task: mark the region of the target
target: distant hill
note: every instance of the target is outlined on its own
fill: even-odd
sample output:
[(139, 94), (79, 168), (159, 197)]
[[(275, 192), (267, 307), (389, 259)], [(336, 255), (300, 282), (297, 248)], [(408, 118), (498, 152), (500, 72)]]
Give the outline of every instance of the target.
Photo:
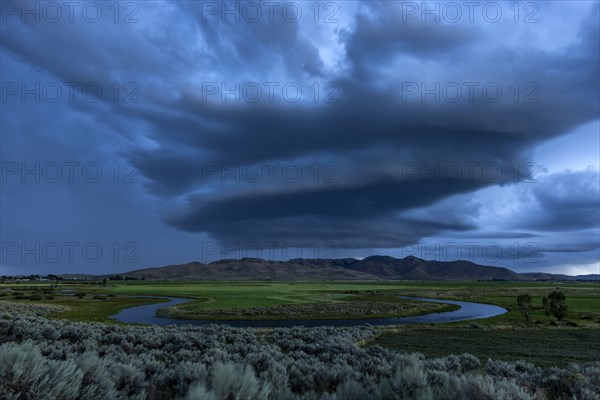
[(335, 259), (294, 259), (287, 261), (270, 261), (256, 258), (226, 259), (205, 264), (197, 262), (153, 268), (142, 269), (123, 273), (117, 276), (136, 279), (161, 280), (240, 280), (307, 281), (342, 280), (431, 280), (462, 281), (495, 280), (515, 281), (524, 280), (600, 280), (600, 275), (589, 275), (576, 277), (543, 273), (518, 273), (506, 268), (480, 265), (467, 261), (461, 260), (446, 262), (426, 260), (411, 256), (400, 259), (388, 256), (371, 256), (360, 260), (351, 258)]
[(139, 279), (143, 278), (155, 280), (164, 279), (174, 280), (178, 279), (189, 280), (278, 280), (282, 281), (319, 280), (369, 280), (378, 279), (371, 275), (336, 266), (335, 263), (311, 264), (305, 264), (290, 262), (271, 261), (252, 258), (245, 258), (240, 260), (225, 259), (206, 264), (195, 262), (185, 264), (137, 270), (117, 275)]

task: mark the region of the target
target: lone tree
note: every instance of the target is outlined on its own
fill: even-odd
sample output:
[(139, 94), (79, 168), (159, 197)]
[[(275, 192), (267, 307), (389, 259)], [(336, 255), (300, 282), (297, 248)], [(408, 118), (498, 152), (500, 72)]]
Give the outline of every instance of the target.
[(525, 318), (527, 322), (530, 322), (530, 312), (532, 308), (532, 303), (531, 305), (532, 300), (530, 296), (527, 294), (522, 294), (517, 297), (517, 302), (519, 309), (521, 313)]
[(556, 317), (560, 322), (567, 314), (566, 297), (563, 292), (559, 291), (554, 291), (548, 296), (550, 313)]
[(542, 303), (545, 315), (548, 316), (550, 316), (550, 302), (548, 297), (543, 297), (542, 299)]

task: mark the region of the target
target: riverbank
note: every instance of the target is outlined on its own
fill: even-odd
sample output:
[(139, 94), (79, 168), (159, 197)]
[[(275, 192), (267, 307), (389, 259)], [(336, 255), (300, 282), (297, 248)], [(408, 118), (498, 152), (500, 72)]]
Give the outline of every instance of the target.
[(180, 319), (157, 316), (159, 310), (166, 307), (189, 303), (191, 299), (177, 298), (168, 298), (170, 303), (139, 306), (126, 309), (111, 317), (119, 321), (129, 323), (156, 325), (198, 325), (223, 324), (237, 327), (260, 328), (318, 327), (326, 326), (335, 327), (348, 327), (366, 325), (383, 326), (407, 324), (444, 323), (489, 318), (506, 313), (506, 309), (492, 305), (457, 301), (397, 296), (399, 301), (409, 301), (423, 303), (431, 303), (460, 307), (453, 311), (434, 313), (429, 313), (417, 316), (370, 318), (322, 319), (299, 319), (295, 318), (277, 319), (237, 319), (233, 320), (221, 319)]
[(388, 296), (387, 301), (371, 302), (351, 302), (347, 301), (305, 304), (288, 304), (266, 307), (241, 307), (222, 309), (213, 309), (205, 310), (199, 309), (193, 302), (175, 306), (163, 307), (157, 310), (157, 316), (168, 318), (195, 320), (282, 320), (295, 319), (351, 319), (384, 318), (418, 316), (433, 313), (441, 313), (460, 309), (458, 305), (428, 303), (401, 299), (396, 296)]

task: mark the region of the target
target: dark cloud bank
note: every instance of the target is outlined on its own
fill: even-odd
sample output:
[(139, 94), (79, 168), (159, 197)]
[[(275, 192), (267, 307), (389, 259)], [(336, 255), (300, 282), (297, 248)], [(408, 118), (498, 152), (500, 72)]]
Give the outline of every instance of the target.
[[(560, 50), (528, 45), (527, 29), (516, 42), (507, 37), (511, 26), (481, 22), (453, 24), (403, 20), (401, 3), (375, 2), (355, 4), (357, 12), (341, 15), (345, 23), (312, 38), (306, 33), (320, 30), (302, 23), (270, 23), (266, 18), (257, 23), (224, 23), (218, 18), (205, 18), (201, 2), (177, 2), (168, 6), (156, 4), (143, 7), (142, 23), (132, 27), (115, 24), (33, 24), (11, 19), (2, 30), (2, 55), (10, 60), (3, 72), (17, 74), (20, 65), (27, 65), (59, 80), (108, 82), (133, 76), (142, 90), (140, 103), (68, 104), (69, 112), (59, 116), (76, 124), (76, 114), (94, 115), (107, 131), (108, 151), (136, 164), (165, 224), (181, 231), (207, 234), (211, 239), (228, 242), (333, 242), (342, 249), (393, 248), (443, 233), (465, 233), (487, 229), (478, 220), (480, 207), (451, 200), (488, 187), (517, 185), (533, 176), (526, 166), (536, 146), (598, 118), (599, 57), (598, 6), (593, 6), (576, 30), (576, 39)], [(598, 228), (598, 170), (552, 173), (522, 197), (527, 208), (495, 237), (523, 237)], [(334, 83), (336, 102), (289, 101), (279, 98), (272, 102), (220, 101), (218, 94), (206, 101), (201, 82), (225, 82), (230, 89), (236, 82), (301, 82), (305, 90), (311, 82)], [(332, 64), (314, 38), (332, 34), (344, 57)], [(560, 15), (549, 6), (541, 23), (555, 35), (561, 35)], [(519, 90), (521, 97), (533, 92), (536, 102), (515, 101), (510, 86), (515, 82), (536, 84)], [(482, 96), (482, 87), (491, 82), (503, 90), (498, 102)], [(420, 84), (433, 88), (437, 82), (449, 92), (421, 97)], [(96, 137), (77, 146), (66, 132), (60, 140), (75, 147), (94, 147), (101, 139)], [(464, 95), (458, 101), (449, 100), (457, 85)], [(258, 171), (262, 176), (255, 181), (243, 175)], [(425, 214), (411, 211), (434, 206)], [(473, 87), (474, 99), (469, 99), (468, 87)], [(565, 246), (567, 252), (579, 247)]]

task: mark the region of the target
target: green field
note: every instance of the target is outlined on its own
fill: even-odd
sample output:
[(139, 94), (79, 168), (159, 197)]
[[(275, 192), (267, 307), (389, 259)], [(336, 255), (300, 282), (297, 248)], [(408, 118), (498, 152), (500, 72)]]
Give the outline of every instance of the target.
[(509, 361), (523, 360), (541, 366), (555, 366), (564, 367), (573, 362), (600, 361), (600, 329), (596, 328), (500, 328), (496, 327), (480, 328), (436, 326), (438, 327), (429, 327), (390, 329), (368, 343), (372, 345), (379, 345), (387, 348), (410, 352), (419, 352), (431, 357), (439, 357), (451, 354), (471, 353), (484, 361), (490, 359)]
[[(130, 297), (128, 296), (167, 296), (191, 298), (196, 301), (170, 309), (160, 315), (183, 318), (218, 319), (237, 318), (229, 316), (222, 317), (223, 311), (238, 309), (242, 311), (238, 319), (260, 319), (263, 312), (280, 306), (301, 305), (329, 305), (336, 304), (346, 307), (350, 304), (395, 304), (406, 309), (391, 313), (350, 313), (320, 312), (313, 310), (294, 316), (298, 318), (351, 318), (417, 315), (434, 312), (452, 311), (456, 306), (449, 305), (426, 303), (402, 299), (392, 294), (403, 294), (398, 284), (342, 283), (287, 283), (283, 282), (269, 283), (243, 282), (112, 282), (104, 286), (97, 284), (71, 283), (60, 284), (58, 288), (53, 288), (53, 300), (48, 300), (44, 297), (34, 302), (66, 306), (69, 310), (54, 316), (79, 321), (90, 321), (113, 322), (108, 317), (121, 309), (137, 305), (157, 302), (151, 299)], [(15, 299), (15, 294), (28, 296), (37, 294), (50, 288), (50, 284), (23, 285), (25, 284), (0, 285), (0, 293), (3, 287), (15, 291), (2, 299), (30, 302), (35, 300)], [(75, 293), (86, 293), (82, 300), (71, 295)], [(283, 319), (286, 315), (276, 316), (268, 315), (263, 318)], [(71, 291), (70, 295), (65, 295), (63, 291)], [(104, 299), (95, 298), (100, 296)]]
[[(20, 284), (18, 285), (0, 285), (0, 301), (20, 302), (30, 304), (44, 304), (61, 306), (62, 311), (50, 314), (49, 317), (74, 321), (91, 322), (99, 322), (115, 324), (121, 323), (109, 318), (124, 308), (166, 301), (159, 299), (152, 299), (111, 294), (96, 285), (62, 284), (57, 288), (52, 289), (50, 284)], [(31, 300), (30, 296), (40, 296), (41, 300)], [(78, 292), (85, 294), (82, 298), (75, 296)], [(72, 291), (67, 296), (63, 291)]]
[[(48, 301), (42, 291), (50, 289), (50, 284), (0, 284), (0, 294), (8, 288), (15, 290), (1, 299), (13, 300), (15, 294), (28, 295), (38, 293), (43, 296), (39, 303), (67, 305), (71, 310), (60, 316), (68, 319), (102, 321), (122, 308), (154, 302), (154, 300), (123, 296), (150, 295), (185, 297), (196, 301), (177, 307), (185, 311), (188, 318), (193, 318), (195, 313), (202, 315), (211, 312), (216, 320), (220, 310), (259, 308), (267, 309), (284, 305), (305, 305), (343, 303), (418, 303), (395, 297), (398, 295), (410, 295), (444, 299), (465, 300), (499, 305), (510, 310), (505, 315), (478, 321), (482, 325), (512, 325), (525, 322), (517, 308), (516, 297), (523, 292), (533, 296), (533, 303), (536, 308), (532, 313), (532, 320), (542, 325), (551, 324), (554, 318), (546, 316), (541, 308), (541, 298), (554, 290), (560, 290), (566, 294), (569, 311), (567, 319), (582, 325), (597, 324), (600, 320), (600, 285), (591, 283), (492, 282), (193, 282), (109, 281), (106, 286), (87, 283), (60, 283), (58, 287), (53, 289), (53, 299)], [(65, 295), (65, 291), (87, 294), (83, 299)], [(326, 315), (327, 318), (343, 317), (349, 319), (357, 315)], [(113, 296), (102, 300), (94, 299), (94, 295)], [(434, 312), (448, 309), (435, 307), (425, 311)], [(35, 301), (24, 299), (20, 301)]]
[[(111, 281), (105, 286), (95, 283), (61, 283), (51, 290), (51, 284), (0, 284), (0, 300), (65, 306), (65, 310), (50, 316), (77, 321), (115, 322), (108, 318), (123, 308), (160, 301), (134, 296), (155, 295), (191, 298), (196, 300), (167, 311), (168, 315), (189, 318), (199, 317), (219, 319), (219, 315), (241, 310), (240, 318), (261, 318), (261, 313), (246, 315), (247, 310), (269, 310), (296, 305), (311, 309), (330, 306), (392, 304), (403, 306), (408, 303), (411, 307), (404, 310), (405, 315), (445, 311), (447, 306), (403, 300), (395, 295), (411, 295), (435, 298), (473, 301), (498, 305), (508, 309), (507, 313), (496, 317), (469, 322), (429, 325), (418, 325), (384, 328), (382, 334), (367, 341), (366, 345), (378, 345), (399, 350), (420, 352), (432, 357), (467, 352), (484, 359), (489, 358), (511, 361), (521, 359), (540, 365), (564, 365), (570, 362), (600, 360), (600, 285), (592, 283), (492, 282), (233, 282), (191, 282)], [(546, 315), (541, 306), (542, 298), (555, 290), (561, 290), (567, 297), (568, 315), (562, 322)], [(531, 314), (531, 322), (527, 323), (517, 308), (516, 297), (524, 292), (532, 296), (534, 308)], [(381, 315), (347, 315), (315, 314), (302, 315), (295, 318), (333, 318), (376, 317)], [(38, 295), (37, 300), (28, 299), (32, 295)], [(81, 298), (72, 295), (77, 293), (85, 295)], [(52, 292), (52, 299), (46, 298)]]
[(583, 325), (600, 321), (600, 285), (589, 283), (574, 283), (558, 284), (554, 283), (520, 282), (440, 282), (436, 283), (424, 282), (337, 282), (333, 283), (297, 282), (293, 283), (279, 282), (268, 283), (260, 282), (174, 282), (162, 283), (150, 282), (144, 283), (137, 282), (114, 285), (106, 288), (108, 292), (119, 294), (161, 295), (193, 298), (198, 300), (179, 307), (192, 311), (215, 310), (242, 307), (269, 307), (286, 304), (300, 304), (323, 303), (335, 301), (377, 301), (390, 298), (392, 294), (411, 295), (435, 298), (471, 301), (494, 304), (507, 308), (509, 312), (500, 316), (479, 321), (483, 325), (511, 325), (525, 321), (517, 309), (516, 297), (523, 292), (532, 295), (534, 306), (540, 308), (532, 312), (532, 320), (545, 324), (549, 323), (554, 319), (546, 316), (541, 308), (542, 298), (556, 289), (565, 292), (569, 309), (568, 319)]

